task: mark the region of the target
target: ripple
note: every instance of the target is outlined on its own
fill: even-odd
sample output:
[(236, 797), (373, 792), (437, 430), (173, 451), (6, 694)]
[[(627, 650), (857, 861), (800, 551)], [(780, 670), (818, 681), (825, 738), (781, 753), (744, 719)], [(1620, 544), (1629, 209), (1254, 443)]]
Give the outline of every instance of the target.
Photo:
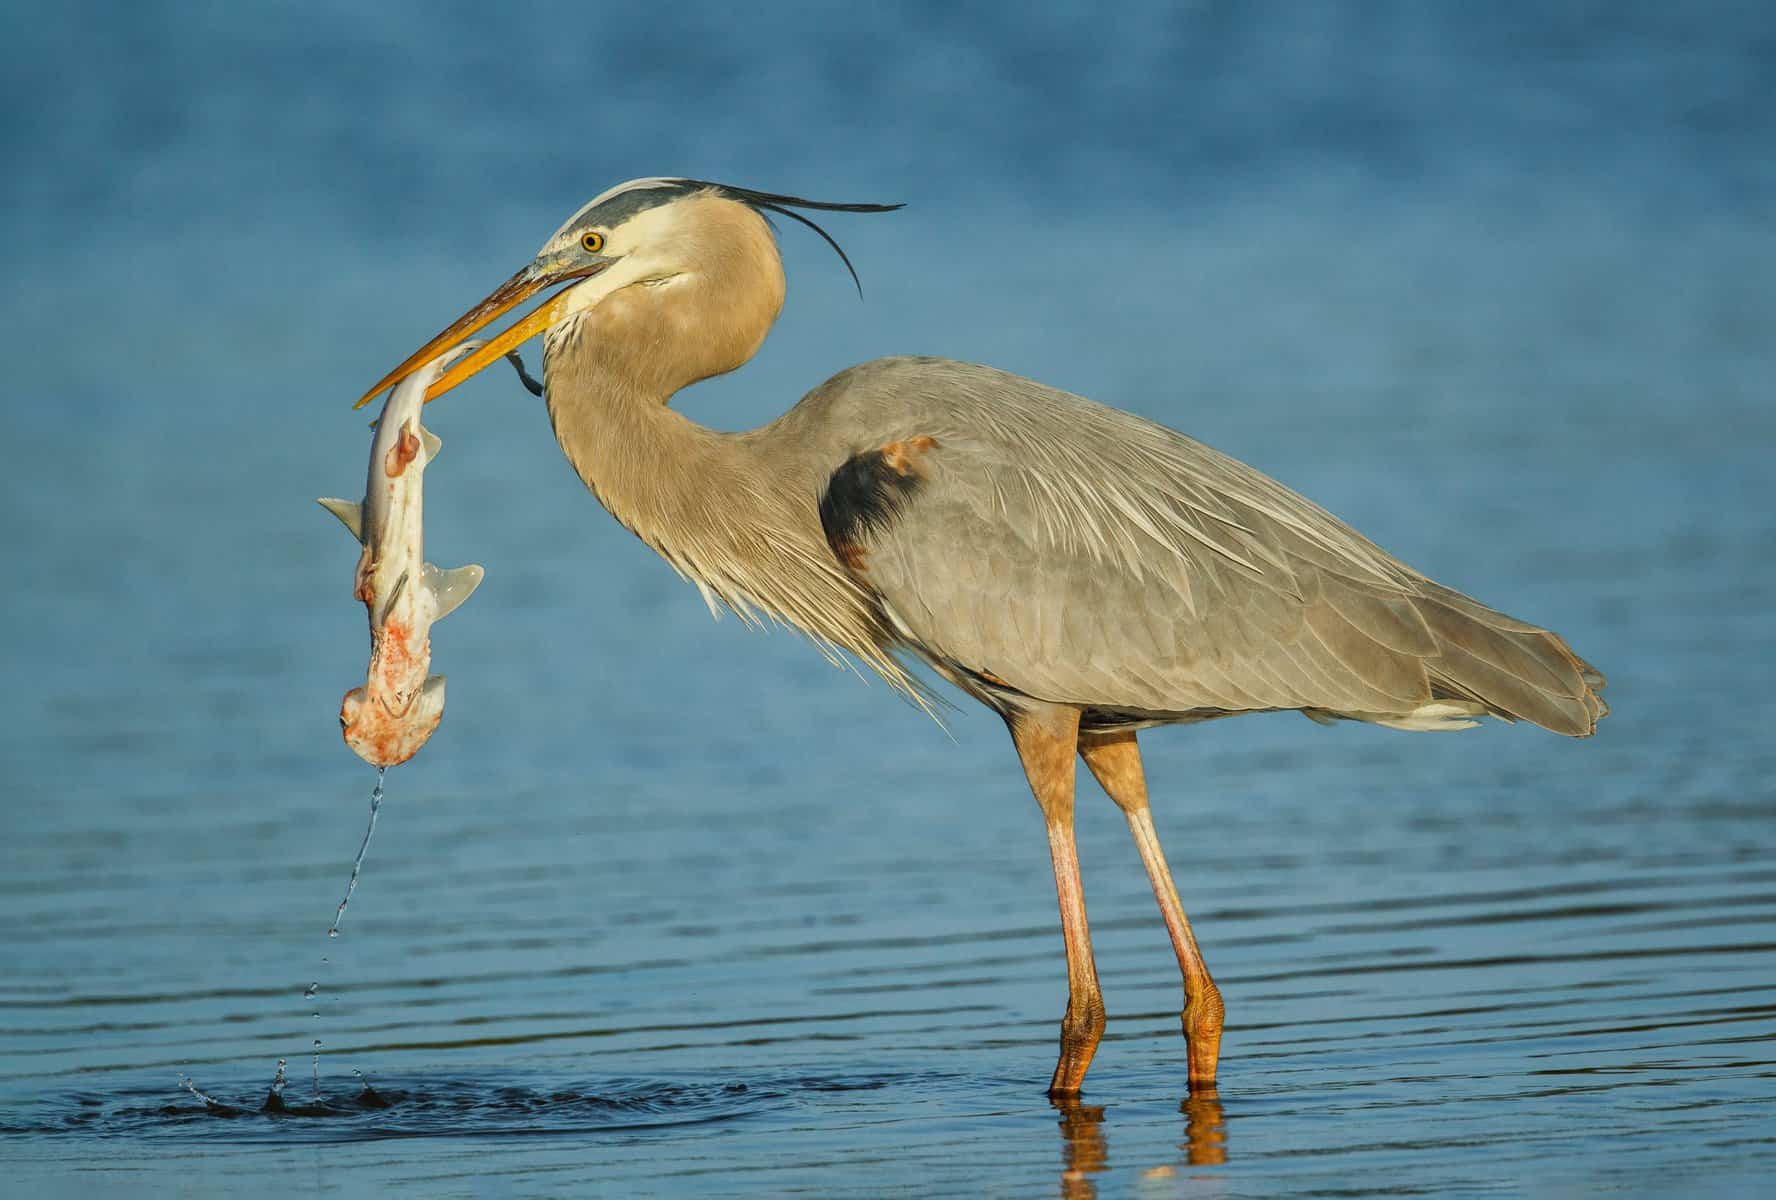
[(43, 1098), (24, 1121), (8, 1122), (0, 1128), (11, 1134), (215, 1138), (254, 1142), (330, 1142), (461, 1135), (506, 1136), (634, 1131), (739, 1120), (783, 1103), (791, 1093), (782, 1085), (753, 1086), (741, 1080), (607, 1079), (516, 1082), (494, 1075), (449, 1078), (396, 1074), (350, 1090), (298, 1096), (303, 1081), (292, 1082), (281, 1099), (241, 1081), (205, 1090), (203, 1099), (176, 1086), (138, 1084), (113, 1090), (81, 1092)]

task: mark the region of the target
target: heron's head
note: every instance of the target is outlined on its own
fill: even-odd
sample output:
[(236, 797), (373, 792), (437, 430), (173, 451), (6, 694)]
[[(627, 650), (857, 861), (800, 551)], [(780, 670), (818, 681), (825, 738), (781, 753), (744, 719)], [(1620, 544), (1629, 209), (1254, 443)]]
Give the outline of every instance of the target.
[(736, 368), (754, 354), (782, 305), (784, 290), (783, 272), (766, 214), (784, 215), (817, 231), (852, 269), (838, 243), (796, 209), (856, 212), (890, 211), (901, 205), (843, 204), (813, 201), (692, 179), (650, 177), (618, 185), (587, 203), (554, 232), (531, 262), (409, 357), (365, 394), (358, 406), (533, 297), (565, 284), (534, 310), (455, 365), (427, 389), (427, 400), (435, 399), (539, 333), (550, 333), (550, 344), (571, 333), (598, 352), (618, 355), (659, 377), (648, 381), (668, 390)]

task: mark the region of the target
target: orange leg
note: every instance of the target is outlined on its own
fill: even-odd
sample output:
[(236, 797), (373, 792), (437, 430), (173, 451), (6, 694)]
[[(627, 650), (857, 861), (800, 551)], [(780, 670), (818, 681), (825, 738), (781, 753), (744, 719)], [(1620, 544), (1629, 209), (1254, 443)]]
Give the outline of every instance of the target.
[(1078, 711), (1068, 708), (1050, 707), (1008, 718), (1012, 736), (1033, 792), (1044, 815), (1053, 864), (1068, 969), (1069, 999), (1061, 1030), (1060, 1056), (1048, 1091), (1051, 1098), (1077, 1095), (1105, 1026), (1106, 1019), (1092, 954), (1073, 829), (1074, 795), (1074, 754), (1078, 744)]
[(1106, 792), (1124, 812), (1166, 924), (1182, 974), (1185, 997), (1182, 1025), (1187, 1044), (1189, 1085), (1192, 1091), (1215, 1086), (1224, 1011), (1222, 998), (1206, 967), (1179, 899), (1152, 822), (1136, 736), (1132, 731), (1098, 734), (1084, 733), (1079, 738), (1081, 756)]

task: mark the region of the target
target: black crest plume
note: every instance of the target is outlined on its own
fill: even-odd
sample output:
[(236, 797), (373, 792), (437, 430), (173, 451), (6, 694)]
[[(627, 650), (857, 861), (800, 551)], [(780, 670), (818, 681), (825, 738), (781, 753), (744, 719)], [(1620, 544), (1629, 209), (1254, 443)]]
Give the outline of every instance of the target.
[(798, 208), (822, 211), (868, 213), (888, 212), (903, 208), (904, 204), (840, 203), (816, 201), (787, 195), (764, 192), (710, 181), (690, 179), (677, 179), (672, 182), (694, 187), (707, 188), (752, 207), (785, 216), (812, 229), (835, 251), (848, 270), (858, 291), (862, 295), (860, 280), (853, 264), (843, 249), (827, 231), (811, 219), (794, 210)]

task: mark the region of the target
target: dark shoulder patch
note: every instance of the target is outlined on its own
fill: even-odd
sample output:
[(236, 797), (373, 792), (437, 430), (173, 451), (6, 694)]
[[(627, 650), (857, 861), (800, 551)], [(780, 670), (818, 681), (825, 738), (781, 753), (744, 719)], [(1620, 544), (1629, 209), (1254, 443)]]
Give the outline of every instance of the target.
[(869, 535), (885, 531), (925, 480), (918, 459), (939, 444), (932, 437), (919, 436), (851, 456), (831, 476), (818, 506), (824, 534), (837, 557), (854, 571), (866, 570), (864, 542)]

